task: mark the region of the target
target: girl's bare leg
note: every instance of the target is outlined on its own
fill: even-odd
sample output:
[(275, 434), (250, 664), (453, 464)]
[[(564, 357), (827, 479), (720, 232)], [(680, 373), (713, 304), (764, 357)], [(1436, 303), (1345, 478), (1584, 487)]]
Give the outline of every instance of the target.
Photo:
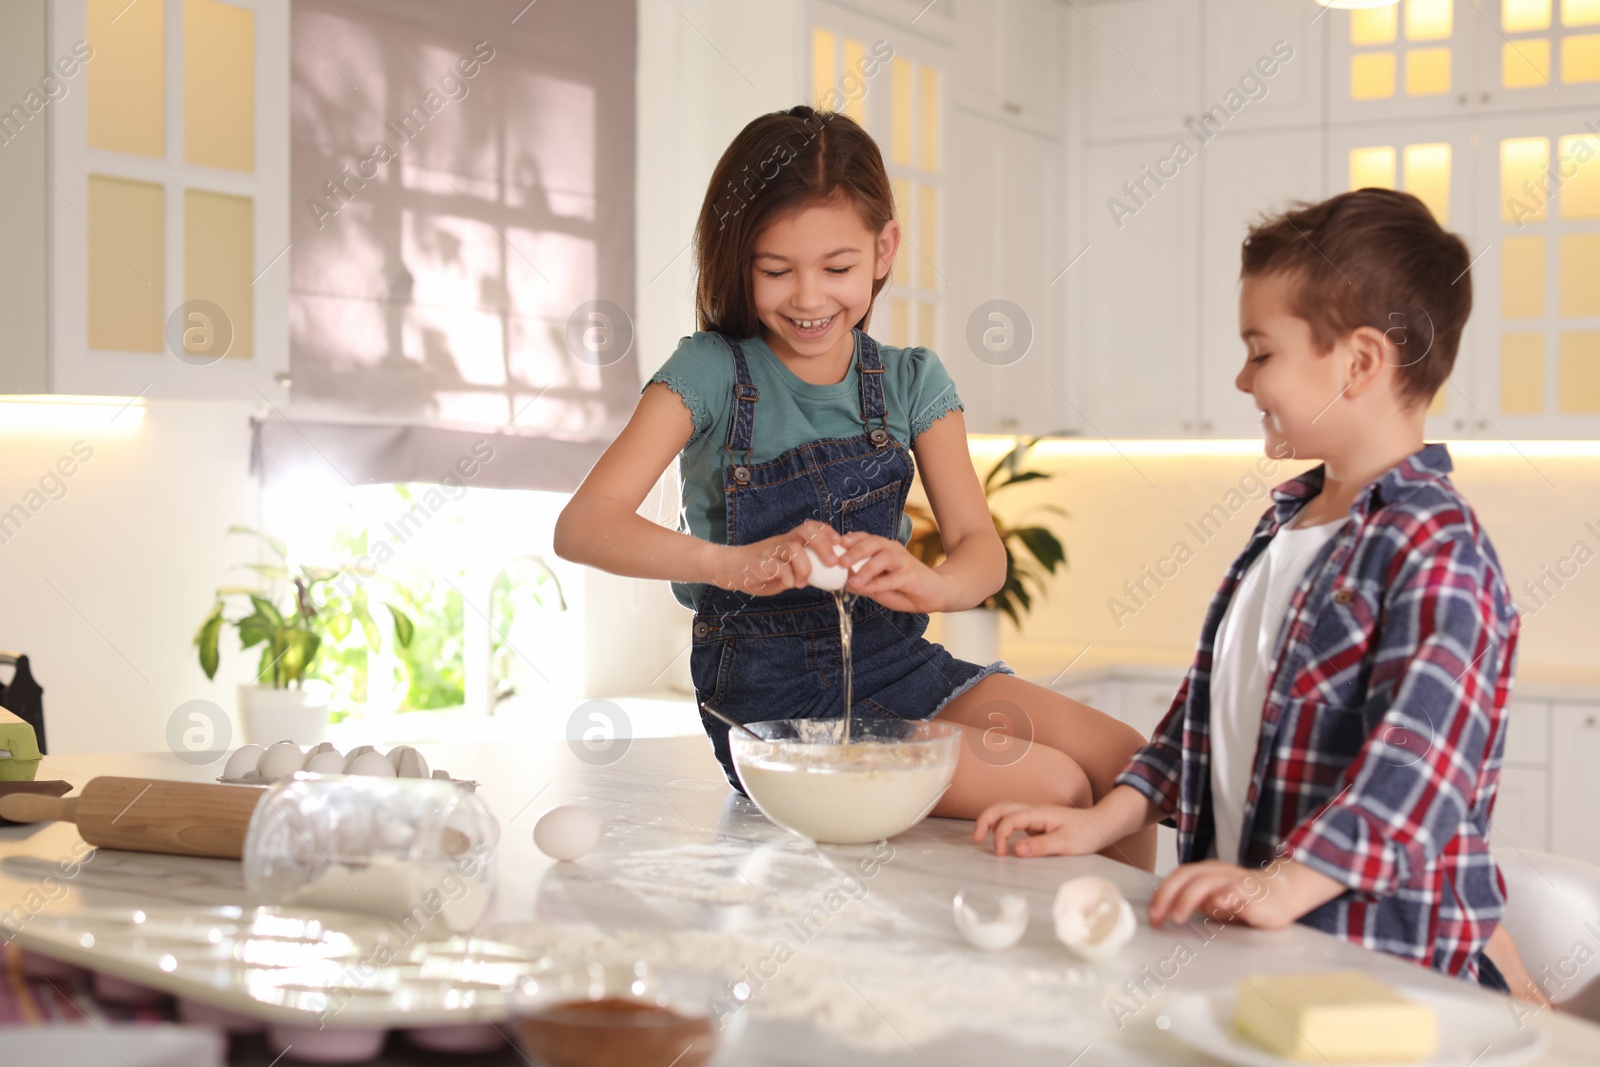
[[(967, 741), (957, 773), (964, 791), (959, 796), (954, 785), (934, 814), (973, 819), (989, 803), (1004, 800), (1084, 807), (1108, 793), (1131, 757), (1146, 741), (1133, 728), (1093, 708), (1012, 675), (996, 674), (988, 676), (945, 706), (938, 717), (967, 727)], [(1152, 825), (1121, 840), (1109, 841), (1100, 854), (1149, 871), (1155, 868), (1156, 828)], [(984, 799), (970, 815), (943, 810), (947, 804), (965, 811), (980, 797)]]

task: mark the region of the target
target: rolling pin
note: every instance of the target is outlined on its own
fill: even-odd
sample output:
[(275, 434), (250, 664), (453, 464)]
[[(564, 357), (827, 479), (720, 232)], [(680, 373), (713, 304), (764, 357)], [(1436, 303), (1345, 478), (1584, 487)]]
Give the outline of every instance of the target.
[(91, 779), (77, 797), (64, 798), (22, 793), (0, 796), (0, 817), (16, 822), (66, 821), (75, 823), (84, 841), (98, 847), (167, 854), (240, 859), (251, 817), (265, 790), (255, 786), (194, 783), (151, 779), (103, 776)]

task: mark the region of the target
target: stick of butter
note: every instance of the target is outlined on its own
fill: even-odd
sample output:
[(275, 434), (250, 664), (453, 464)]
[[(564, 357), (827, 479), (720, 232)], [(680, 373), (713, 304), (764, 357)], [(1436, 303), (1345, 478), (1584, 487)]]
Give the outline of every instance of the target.
[(1432, 1008), (1406, 999), (1361, 971), (1290, 975), (1260, 975), (1241, 980), (1237, 988), (1236, 1029), (1271, 1052), (1288, 1058), (1318, 1062), (1398, 1062), (1423, 1060), (1437, 1051), (1437, 1022)]

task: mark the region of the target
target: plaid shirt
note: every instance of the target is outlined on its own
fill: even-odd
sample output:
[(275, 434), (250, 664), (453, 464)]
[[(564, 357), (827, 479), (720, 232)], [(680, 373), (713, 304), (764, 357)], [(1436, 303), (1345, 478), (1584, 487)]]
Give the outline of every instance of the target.
[[(1278, 637), (1245, 812), (1240, 863), (1250, 868), (1288, 857), (1350, 888), (1299, 919), (1304, 924), (1453, 975), (1477, 978), (1479, 953), (1504, 912), (1504, 886), (1486, 841), (1499, 777), (1519, 621), (1495, 553), (1475, 515), (1447, 478), (1452, 466), (1446, 447), (1435, 443), (1408, 457), (1361, 490), (1338, 534), (1319, 552), (1294, 593)], [(1180, 862), (1203, 860), (1213, 839), (1209, 726), (1209, 683), (1218, 628), (1234, 590), (1273, 536), (1323, 488), (1323, 466), (1275, 488), (1274, 501), (1210, 604), (1194, 662), (1157, 731), (1117, 779), (1140, 790), (1178, 828)]]

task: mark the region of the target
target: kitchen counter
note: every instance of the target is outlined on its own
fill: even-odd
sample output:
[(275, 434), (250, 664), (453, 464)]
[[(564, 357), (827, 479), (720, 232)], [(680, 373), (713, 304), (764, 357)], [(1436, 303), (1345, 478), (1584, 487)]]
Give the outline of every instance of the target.
[[(1054, 939), (1048, 914), (1055, 889), (1065, 878), (1092, 873), (1112, 878), (1141, 912), (1155, 885), (1151, 876), (1100, 858), (998, 859), (969, 843), (970, 823), (931, 819), (887, 845), (817, 848), (779, 830), (728, 788), (703, 738), (637, 738), (603, 765), (579, 743), (431, 745), (424, 750), (433, 765), (481, 783), (480, 793), (501, 821), (499, 892), (484, 933), (559, 956), (701, 960), (749, 986), (749, 1026), (734, 1062), (744, 1065), (826, 1064), (1193, 1064), (1212, 1063), (1165, 1033), (1162, 1006), (1173, 994), (1222, 988), (1251, 973), (1358, 968), (1391, 983), (1455, 990), (1481, 999), (1485, 1011), (1510, 1013), (1508, 1001), (1302, 927), (1268, 933), (1240, 927), (1141, 929), (1119, 957), (1097, 967), (1075, 962)], [(238, 863), (103, 850), (44, 905), (51, 916), (94, 906), (247, 904)], [(963, 943), (950, 920), (951, 896), (959, 889), (1021, 892), (1031, 903), (1033, 920), (1021, 944), (1006, 953), (984, 954)], [(80, 845), (74, 826), (0, 827), (0, 905), (10, 909)], [(597, 849), (578, 863), (554, 864), (533, 849), (530, 832), (540, 812), (556, 803), (583, 803), (603, 819), (606, 829)], [(122, 774), (205, 781), (220, 767), (192, 767), (167, 754), (47, 756), (40, 777), (65, 779), (80, 787), (95, 774)], [(1544, 1064), (1591, 1063), (1600, 1028), (1560, 1014), (1531, 1019), (1551, 1040)], [(450, 1062), (522, 1063), (510, 1050)], [(268, 1063), (264, 1046), (246, 1047), (233, 1062)], [(384, 1062), (431, 1062), (420, 1051), (394, 1052)]]

